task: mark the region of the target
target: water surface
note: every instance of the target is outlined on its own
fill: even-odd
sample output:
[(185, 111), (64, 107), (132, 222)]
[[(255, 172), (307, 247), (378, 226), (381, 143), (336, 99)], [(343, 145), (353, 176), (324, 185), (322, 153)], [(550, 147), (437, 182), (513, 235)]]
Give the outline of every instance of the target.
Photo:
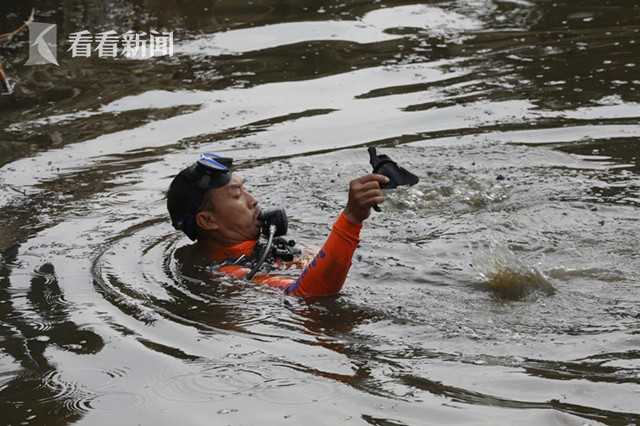
[[(640, 134), (640, 6), (631, 1), (397, 1), (273, 2), (191, 1), (187, 3), (87, 0), (66, 2), (4, 2), (0, 32), (12, 30), (36, 6), (40, 21), (58, 23), (60, 66), (25, 67), (27, 44), (24, 33), (0, 50), (4, 70), (18, 82), (14, 96), (0, 98), (0, 375), (1, 424), (349, 424), (372, 425), (475, 424), (637, 424), (640, 420), (640, 215), (639, 138)], [(203, 279), (183, 275), (172, 254), (189, 241), (170, 228), (163, 196), (174, 174), (205, 150), (232, 155), (249, 188), (263, 206), (287, 206), (291, 237), (310, 246), (320, 246), (345, 202), (348, 180), (369, 171), (367, 146), (375, 146), (420, 176), (420, 184), (390, 193), (382, 209), (368, 220), (344, 293), (336, 299), (304, 301), (223, 277)], [(160, 28), (175, 31), (175, 57), (141, 60), (73, 59), (61, 51), (66, 34), (86, 28), (92, 31)]]

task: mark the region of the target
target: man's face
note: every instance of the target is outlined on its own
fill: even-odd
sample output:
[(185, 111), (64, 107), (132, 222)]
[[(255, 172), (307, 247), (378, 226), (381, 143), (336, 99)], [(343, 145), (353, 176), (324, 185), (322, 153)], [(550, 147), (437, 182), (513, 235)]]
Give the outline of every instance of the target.
[(259, 224), (258, 219), (259, 209), (256, 201), (250, 193), (246, 191), (243, 184), (244, 180), (237, 175), (233, 174), (230, 181), (227, 185), (210, 191), (206, 195), (214, 207), (206, 212), (210, 217), (210, 223), (215, 225), (204, 229), (214, 230), (221, 241), (231, 243), (257, 239), (259, 235)]

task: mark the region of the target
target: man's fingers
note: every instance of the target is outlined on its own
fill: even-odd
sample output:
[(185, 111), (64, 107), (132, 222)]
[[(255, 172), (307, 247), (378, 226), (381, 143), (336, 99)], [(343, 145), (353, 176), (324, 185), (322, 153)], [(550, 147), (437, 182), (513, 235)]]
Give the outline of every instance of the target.
[(358, 178), (351, 181), (349, 187), (349, 199), (345, 210), (356, 222), (360, 223), (364, 220), (369, 217), (371, 207), (383, 202), (385, 197), (381, 187), (390, 181), (383, 175), (373, 173)]
[(358, 195), (358, 199), (364, 201), (368, 200), (370, 198), (375, 197), (384, 196), (382, 190), (378, 188), (374, 188), (366, 191), (360, 192)]
[(383, 202), (385, 198), (383, 194), (382, 194), (380, 190), (373, 190), (369, 192), (358, 197), (357, 204), (363, 207), (369, 207), (374, 204), (381, 203)]
[(373, 196), (375, 197), (368, 198), (364, 203), (367, 207), (371, 207), (371, 206), (383, 203), (384, 199), (385, 199), (384, 196)]
[(382, 185), (386, 183), (390, 180), (385, 176), (380, 174), (370, 173), (372, 174), (365, 175), (361, 177), (356, 179), (355, 181), (361, 184), (364, 184), (368, 182), (375, 181)]
[(368, 181), (360, 186), (359, 190), (361, 191), (365, 191), (373, 189), (380, 189), (381, 187), (380, 183), (377, 181)]

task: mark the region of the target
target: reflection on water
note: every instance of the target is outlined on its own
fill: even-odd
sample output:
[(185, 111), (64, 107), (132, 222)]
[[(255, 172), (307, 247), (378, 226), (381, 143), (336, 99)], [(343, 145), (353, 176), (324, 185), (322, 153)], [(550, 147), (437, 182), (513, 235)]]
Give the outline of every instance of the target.
[[(17, 83), (15, 96), (0, 96), (0, 253), (0, 409), (7, 424), (200, 423), (248, 424), (329, 423), (386, 425), (433, 424), (634, 424), (639, 422), (640, 363), (639, 235), (640, 5), (627, 1), (380, 1), (287, 2), (78, 0), (61, 2), (3, 2), (0, 32), (14, 30), (35, 6), (40, 21), (58, 23), (60, 66), (26, 67), (27, 33), (0, 47), (1, 65)], [(367, 225), (342, 297), (314, 302), (286, 298), (271, 290), (179, 267), (173, 255), (188, 242), (170, 227), (163, 195), (172, 176), (202, 150), (222, 151), (235, 158), (239, 169), (262, 204), (287, 206), (292, 237), (308, 246), (319, 246), (345, 200), (348, 179), (369, 171), (366, 146), (375, 146), (420, 176), (419, 185), (394, 191)], [(87, 28), (93, 32), (162, 29), (175, 31), (175, 57), (146, 60), (71, 59), (61, 48), (68, 33)]]

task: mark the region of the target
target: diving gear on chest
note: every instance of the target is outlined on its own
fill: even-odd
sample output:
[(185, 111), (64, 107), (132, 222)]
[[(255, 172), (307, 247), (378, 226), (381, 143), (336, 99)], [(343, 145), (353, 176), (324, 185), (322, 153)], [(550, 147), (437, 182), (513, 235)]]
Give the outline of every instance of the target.
[(274, 264), (280, 261), (290, 262), (297, 256), (301, 254), (301, 250), (295, 246), (295, 242), (281, 237), (287, 233), (288, 227), (288, 221), (286, 213), (283, 208), (266, 210), (260, 213), (259, 219), (261, 223), (261, 235), (266, 238), (266, 242), (259, 241), (254, 249), (253, 256), (253, 265), (251, 271), (247, 274), (246, 279), (250, 280), (258, 272), (265, 262), (269, 264)]

